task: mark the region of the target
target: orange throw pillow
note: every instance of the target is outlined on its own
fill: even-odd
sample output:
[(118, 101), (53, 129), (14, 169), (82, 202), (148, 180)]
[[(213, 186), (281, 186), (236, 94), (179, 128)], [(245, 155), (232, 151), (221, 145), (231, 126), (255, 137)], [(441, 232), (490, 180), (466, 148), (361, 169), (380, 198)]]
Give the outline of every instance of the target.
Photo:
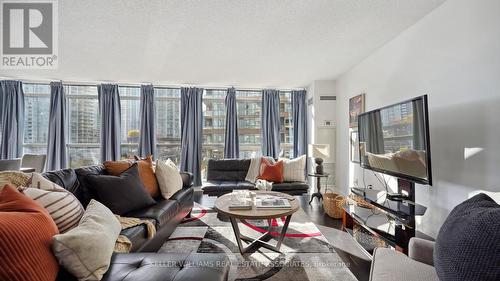
[[(149, 194), (154, 198), (160, 197), (160, 191), (158, 183), (155, 174), (153, 166), (152, 156), (150, 155), (144, 159), (137, 161), (138, 165), (139, 172), (139, 176)], [(132, 160), (121, 160), (119, 161), (105, 161), (103, 164), (105, 168), (109, 174), (114, 176), (118, 176), (130, 167), (136, 162)]]
[(268, 181), (275, 183), (282, 183), (284, 180), (283, 175), (283, 171), (284, 165), (282, 160), (279, 161), (273, 164), (264, 157), (262, 157), (261, 160), (261, 173), (259, 177), (259, 179), (265, 180)]
[(58, 233), (58, 228), (46, 210), (30, 198), (17, 191), (15, 187), (11, 185), (6, 185), (0, 192), (0, 280), (23, 280), (46, 281), (54, 281), (58, 275), (59, 266), (57, 261), (51, 250), (52, 237)]

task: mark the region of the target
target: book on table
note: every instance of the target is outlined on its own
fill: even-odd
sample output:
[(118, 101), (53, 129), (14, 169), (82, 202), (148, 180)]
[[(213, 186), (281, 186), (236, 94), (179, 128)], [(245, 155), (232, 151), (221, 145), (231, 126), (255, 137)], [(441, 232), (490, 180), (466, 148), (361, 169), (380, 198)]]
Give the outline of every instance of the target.
[(230, 202), (229, 209), (234, 210), (248, 210), (252, 209), (253, 206), (252, 201), (242, 199), (244, 200), (231, 200)]
[(282, 197), (272, 196), (264, 196), (262, 197), (258, 196), (255, 203), (257, 208), (264, 209), (282, 209), (291, 208), (291, 205), (288, 199)]

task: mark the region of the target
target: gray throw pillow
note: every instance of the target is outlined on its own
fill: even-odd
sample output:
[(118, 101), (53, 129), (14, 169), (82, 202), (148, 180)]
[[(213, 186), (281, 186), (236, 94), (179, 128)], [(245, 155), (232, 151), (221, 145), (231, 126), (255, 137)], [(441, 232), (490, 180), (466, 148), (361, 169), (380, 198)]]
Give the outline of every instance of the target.
[(458, 280), (465, 281), (469, 280), (496, 281), (500, 280), (500, 206), (495, 201), (485, 194), (480, 193), (455, 207), (449, 215), (440, 230), (435, 244), (434, 255), (434, 262), (436, 271), (438, 276), (441, 281), (454, 281)]
[(128, 212), (154, 205), (156, 202), (151, 196), (145, 188), (140, 178), (137, 163), (136, 163), (123, 172), (118, 176), (106, 175), (88, 175), (87, 177), (88, 181), (97, 194), (99, 201), (109, 208), (114, 214), (121, 215), (125, 214)]

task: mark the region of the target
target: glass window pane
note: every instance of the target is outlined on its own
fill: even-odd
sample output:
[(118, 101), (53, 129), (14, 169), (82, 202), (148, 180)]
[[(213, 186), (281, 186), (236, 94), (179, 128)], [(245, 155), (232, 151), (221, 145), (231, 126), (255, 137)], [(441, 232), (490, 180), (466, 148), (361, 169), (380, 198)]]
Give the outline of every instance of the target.
[(71, 168), (76, 168), (84, 166), (94, 165), (100, 163), (100, 147), (69, 147), (69, 164)]
[(240, 158), (246, 158), (261, 156), (261, 144), (260, 139), (261, 135), (261, 97), (262, 95), (260, 91), (237, 91), (236, 95), (238, 118), (239, 139), (240, 145)]
[(292, 107), (291, 94), (290, 90), (285, 92), (280, 92), (280, 129), (281, 157), (289, 158), (293, 157), (293, 126)]
[(179, 166), (181, 148), (180, 141), (180, 89), (162, 88), (155, 88), (156, 122), (157, 154), (156, 158), (164, 161), (169, 158)]
[(50, 86), (47, 84), (23, 84), (23, 90), (25, 94), (25, 107), (24, 130), (24, 153), (37, 154), (46, 154), (46, 150), (48, 135), (48, 130), (50, 106)]
[(133, 156), (138, 154), (138, 147), (140, 132), (140, 87), (119, 87), (121, 107), (121, 141), (122, 145), (121, 150), (121, 157), (124, 159), (133, 158)]
[(202, 178), (206, 178), (206, 167), (209, 159), (223, 159), (225, 126), (225, 102), (226, 90), (217, 90), (209, 89), (204, 91), (203, 100), (203, 135), (202, 158), (202, 165), (201, 169), (202, 173)]

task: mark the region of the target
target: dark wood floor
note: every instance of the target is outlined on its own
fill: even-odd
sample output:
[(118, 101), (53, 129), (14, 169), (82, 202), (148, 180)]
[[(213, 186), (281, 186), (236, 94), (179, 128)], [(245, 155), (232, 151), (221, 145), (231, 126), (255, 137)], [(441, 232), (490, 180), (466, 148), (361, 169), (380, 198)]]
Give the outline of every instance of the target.
[[(304, 211), (318, 227), (323, 234), (335, 248), (338, 254), (349, 267), (349, 268), (359, 281), (365, 281), (369, 280), (369, 275), (371, 260), (369, 256), (362, 250), (360, 248), (349, 234), (341, 230), (342, 224), (341, 220), (333, 219), (324, 213), (322, 204), (318, 202), (317, 198), (309, 205), (310, 195), (306, 194), (307, 195), (296, 196), (301, 206)], [(216, 197), (204, 195), (200, 189), (195, 192), (195, 202), (207, 207), (213, 207)]]

